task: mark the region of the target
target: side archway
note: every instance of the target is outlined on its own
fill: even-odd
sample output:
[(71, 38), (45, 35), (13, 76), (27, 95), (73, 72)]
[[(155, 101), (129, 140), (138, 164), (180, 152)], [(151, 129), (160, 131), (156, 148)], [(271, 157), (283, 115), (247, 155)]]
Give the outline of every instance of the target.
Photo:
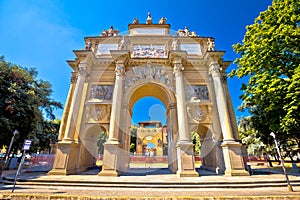
[(99, 154), (99, 143), (100, 135), (104, 133), (106, 137), (107, 135), (107, 130), (102, 126), (98, 124), (97, 124), (90, 126), (85, 132), (85, 134), (79, 137), (80, 142), (79, 161), (78, 159), (79, 167), (78, 165), (79, 171), (85, 171), (85, 170), (90, 168), (95, 167), (97, 158)]
[(199, 135), (200, 139), (200, 148), (201, 164), (201, 168), (207, 169), (215, 172), (217, 167), (217, 149), (218, 143), (215, 138), (212, 130), (208, 126), (199, 124), (199, 125), (192, 128), (191, 131), (195, 132)]

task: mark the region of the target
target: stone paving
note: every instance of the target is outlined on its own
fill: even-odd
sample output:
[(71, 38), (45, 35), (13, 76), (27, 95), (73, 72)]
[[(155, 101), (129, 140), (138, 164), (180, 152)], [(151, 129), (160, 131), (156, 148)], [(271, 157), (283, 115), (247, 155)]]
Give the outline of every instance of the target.
[[(259, 175), (255, 175), (247, 177), (227, 177), (218, 175), (210, 174), (210, 172), (200, 171), (201, 177), (180, 178), (173, 174), (162, 171), (142, 174), (129, 173), (123, 176), (117, 177), (103, 177), (95, 175), (99, 170), (92, 170), (80, 175), (56, 176), (47, 176), (45, 172), (41, 172), (21, 173), (20, 179), (33, 180), (36, 182), (47, 182), (43, 185), (24, 185), (18, 182), (13, 196), (11, 196), (12, 185), (1, 185), (0, 199), (34, 199), (25, 195), (32, 195), (36, 199), (141, 199), (145, 198), (150, 199), (239, 199), (300, 199), (300, 179), (299, 175), (290, 175), (289, 177), (292, 182), (294, 192), (289, 192), (285, 183), (280, 185), (286, 178), (281, 174)], [(223, 185), (224, 187), (213, 187), (194, 188), (189, 186), (208, 184)], [(8, 171), (4, 173), (4, 178), (14, 178), (13, 171)], [(97, 186), (97, 182), (101, 183), (106, 182), (116, 183), (107, 187)], [(87, 184), (82, 186), (70, 185), (71, 182), (84, 182)], [(225, 187), (229, 182), (235, 182), (238, 187), (236, 189), (233, 185)], [(121, 183), (131, 183), (128, 187), (120, 186)], [(164, 189), (159, 184), (157, 188), (157, 183), (167, 184)], [(256, 187), (247, 187), (247, 185), (258, 184)], [(176, 189), (176, 184), (185, 186)], [(275, 183), (269, 187), (266, 182)], [(153, 187), (143, 187), (149, 185)]]

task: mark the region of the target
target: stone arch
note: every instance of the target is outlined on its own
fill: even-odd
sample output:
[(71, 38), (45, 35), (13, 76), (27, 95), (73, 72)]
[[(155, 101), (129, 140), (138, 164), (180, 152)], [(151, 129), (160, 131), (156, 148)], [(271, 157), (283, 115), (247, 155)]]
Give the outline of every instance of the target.
[(84, 134), (80, 135), (79, 139), (80, 141), (80, 145), (78, 163), (78, 168), (80, 171), (84, 171), (84, 170), (95, 166), (97, 157), (98, 155), (98, 148), (97, 143), (99, 139), (99, 135), (104, 131), (105, 131), (107, 135), (107, 131), (105, 127), (99, 124), (93, 124), (86, 128), (84, 132)]
[(217, 162), (217, 157), (218, 141), (214, 138), (214, 133), (210, 125), (199, 124), (192, 127), (191, 131), (193, 131), (197, 132), (200, 137), (200, 150), (201, 154), (202, 162), (201, 168), (204, 168), (213, 171), (215, 171), (218, 165)]
[(149, 80), (145, 79), (147, 80), (142, 80), (135, 83), (130, 87), (127, 89), (124, 95), (125, 103), (127, 103), (130, 108), (132, 108), (135, 102), (141, 98), (147, 96), (152, 96), (158, 99), (163, 102), (163, 103), (166, 107), (167, 108), (170, 103), (174, 103), (176, 102), (176, 98), (174, 92), (167, 86), (157, 81), (151, 79)]
[[(166, 108), (167, 123), (168, 143), (168, 159), (169, 165), (168, 163), (169, 168), (172, 172), (176, 172), (177, 168), (176, 149), (177, 136), (176, 138), (177, 130), (177, 125), (176, 109), (173, 104), (176, 104), (176, 98), (174, 92), (167, 86), (158, 81), (151, 79), (144, 80), (140, 80), (135, 83), (125, 91), (124, 98), (124, 103), (126, 104), (125, 109), (126, 109), (125, 113), (127, 113), (126, 119), (131, 119), (127, 121), (125, 127), (129, 127), (131, 123), (132, 109), (135, 103), (140, 99), (147, 96), (151, 96), (156, 98), (160, 100), (164, 104)], [(129, 140), (131, 134), (127, 134), (125, 140)], [(129, 145), (125, 145), (125, 151), (128, 151)], [(170, 122), (170, 119), (176, 119), (176, 120)]]

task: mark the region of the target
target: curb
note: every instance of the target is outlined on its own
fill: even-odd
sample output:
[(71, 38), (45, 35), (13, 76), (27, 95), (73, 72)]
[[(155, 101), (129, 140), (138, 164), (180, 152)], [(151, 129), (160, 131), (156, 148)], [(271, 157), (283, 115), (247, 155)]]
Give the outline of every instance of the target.
[(146, 199), (148, 200), (150, 199), (169, 200), (173, 199), (178, 200), (185, 200), (189, 199), (194, 200), (235, 200), (235, 199), (240, 200), (238, 199), (247, 200), (270, 200), (268, 199), (277, 200), (296, 200), (300, 199), (300, 196), (218, 196), (214, 197), (210, 196), (197, 197), (189, 196), (169, 196), (171, 197), (155, 196), (144, 197), (114, 196), (109, 197), (101, 196), (86, 196), (64, 195), (54, 195), (34, 194), (0, 194), (0, 200), (21, 200), (25, 199), (30, 200), (46, 200), (44, 199), (51, 200), (100, 200), (98, 199), (105, 200), (123, 200), (127, 199), (134, 200), (142, 200)]

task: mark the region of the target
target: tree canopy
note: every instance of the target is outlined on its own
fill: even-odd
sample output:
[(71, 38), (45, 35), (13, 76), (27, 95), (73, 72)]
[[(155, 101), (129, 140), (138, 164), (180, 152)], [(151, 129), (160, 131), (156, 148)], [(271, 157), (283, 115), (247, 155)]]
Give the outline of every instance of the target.
[(263, 141), (268, 141), (270, 132), (275, 132), (280, 139), (284, 140), (291, 139), (296, 140), (299, 146), (300, 140), (300, 58), (300, 4), (299, 0), (273, 0), (272, 6), (260, 14), (255, 20), (253, 24), (246, 27), (247, 31), (242, 42), (233, 45), (234, 50), (241, 56), (234, 61), (239, 66), (229, 74), (230, 77), (237, 76), (238, 78), (247, 77), (249, 82), (242, 84), (241, 90), (244, 92), (241, 96), (242, 101), (241, 110), (247, 110), (252, 115), (251, 119), (254, 127), (262, 137)]
[(19, 133), (15, 144), (20, 148), (23, 143), (24, 139), (33, 138), (37, 137), (42, 126), (49, 129), (49, 126), (45, 126), (46, 118), (49, 121), (56, 119), (53, 113), (54, 109), (62, 108), (62, 104), (52, 99), (51, 98), (52, 91), (50, 82), (37, 79), (38, 72), (34, 69), (28, 69), (6, 62), (2, 55), (0, 59), (0, 128), (1, 132), (0, 137), (0, 146), (9, 144), (13, 131), (18, 129)]

